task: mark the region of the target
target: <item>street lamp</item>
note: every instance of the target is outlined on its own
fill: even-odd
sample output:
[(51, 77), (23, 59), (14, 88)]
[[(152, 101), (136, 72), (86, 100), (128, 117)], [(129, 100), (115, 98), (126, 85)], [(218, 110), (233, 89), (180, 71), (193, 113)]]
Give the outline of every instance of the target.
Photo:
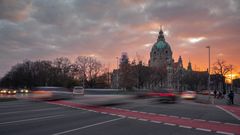
[(232, 78), (233, 74), (232, 76), (233, 65), (230, 65), (231, 75), (231, 90), (233, 90), (233, 76)]
[(209, 100), (210, 98), (210, 70), (211, 72), (210, 67), (210, 55), (211, 57), (210, 53), (211, 47), (209, 46), (205, 47), (208, 48), (208, 54), (209, 52), (208, 57), (208, 86), (209, 96)]
[(119, 57), (116, 57), (117, 61), (117, 68), (116, 72), (117, 70), (117, 75), (116, 79), (117, 83), (117, 90), (119, 87)]

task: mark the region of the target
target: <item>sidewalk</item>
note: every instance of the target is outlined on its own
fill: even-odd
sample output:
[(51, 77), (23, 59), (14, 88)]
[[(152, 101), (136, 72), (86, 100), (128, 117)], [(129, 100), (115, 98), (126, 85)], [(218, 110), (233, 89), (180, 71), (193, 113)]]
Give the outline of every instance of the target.
[(226, 112), (234, 117), (239, 120), (240, 120), (240, 96), (239, 94), (235, 94), (234, 103), (234, 105), (228, 105), (227, 103), (227, 99), (219, 99), (215, 98), (212, 96), (210, 97), (210, 101), (209, 99), (209, 95), (198, 95), (196, 100), (194, 101), (198, 103), (208, 104), (212, 104), (216, 106), (218, 108)]
[[(209, 100), (209, 95), (202, 95), (198, 94), (197, 96), (197, 100), (196, 98), (195, 102), (200, 103), (208, 104), (223, 105), (228, 105), (227, 103), (227, 99), (226, 98), (224, 99), (220, 99), (214, 98), (212, 95)], [(239, 94), (235, 94), (234, 101), (234, 105), (229, 105), (230, 106), (236, 106), (240, 107), (240, 96)]]

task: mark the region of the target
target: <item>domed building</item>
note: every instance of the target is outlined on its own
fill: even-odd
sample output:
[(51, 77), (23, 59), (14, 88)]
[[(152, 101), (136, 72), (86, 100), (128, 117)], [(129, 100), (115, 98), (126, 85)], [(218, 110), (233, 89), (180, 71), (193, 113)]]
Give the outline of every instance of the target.
[[(181, 55), (179, 58), (178, 62), (174, 63), (174, 59), (172, 57), (172, 51), (170, 46), (168, 42), (165, 41), (164, 33), (163, 33), (162, 29), (160, 29), (157, 41), (153, 46), (151, 51), (150, 54), (149, 66), (150, 68), (159, 70), (168, 72), (165, 74), (168, 75), (164, 78), (164, 82), (161, 87), (166, 87), (170, 88), (174, 87), (173, 84), (173, 74), (178, 71), (176, 70), (180, 70), (183, 69)], [(160, 70), (163, 69), (165, 70)]]
[(159, 35), (157, 41), (153, 46), (151, 51), (150, 54), (149, 66), (152, 67), (165, 67), (169, 65), (172, 65), (173, 63), (172, 55), (172, 51), (170, 46), (165, 40), (165, 39), (162, 29), (161, 29), (159, 33)]

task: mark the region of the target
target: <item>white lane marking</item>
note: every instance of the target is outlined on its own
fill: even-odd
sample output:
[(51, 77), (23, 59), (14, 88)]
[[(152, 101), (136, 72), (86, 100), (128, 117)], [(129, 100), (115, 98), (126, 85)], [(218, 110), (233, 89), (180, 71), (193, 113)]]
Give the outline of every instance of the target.
[(121, 115), (116, 115), (119, 117), (125, 118), (127, 116)]
[(0, 123), (0, 125), (8, 124), (17, 123), (31, 121), (45, 119), (57, 117), (63, 116), (65, 115), (56, 115), (52, 116), (48, 116), (44, 117), (33, 118), (20, 120), (12, 121), (4, 122)]
[(164, 123), (164, 125), (175, 126), (176, 126), (176, 124), (168, 123)]
[(134, 112), (139, 112), (137, 111), (133, 110), (135, 111), (131, 111)]
[(103, 114), (109, 114), (106, 112), (100, 112)]
[(190, 120), (192, 118), (182, 117), (180, 118), (183, 119)]
[(202, 121), (203, 122), (207, 120), (199, 119), (193, 119), (196, 121)]
[(108, 121), (99, 122), (94, 124), (88, 125), (82, 127), (69, 130), (64, 131), (62, 132), (52, 134), (54, 135), (59, 135), (69, 133), (75, 131), (84, 129), (92, 127), (99, 125), (100, 125), (112, 122), (117, 121), (125, 118), (115, 118), (117, 119), (106, 120)]
[(222, 122), (216, 121), (209, 121), (207, 122), (216, 123), (220, 123)]
[(170, 115), (169, 117), (176, 118), (180, 118), (178, 116), (174, 116)]
[(217, 133), (227, 135), (235, 135), (232, 133), (220, 131), (215, 132)]
[(150, 122), (157, 123), (163, 123), (160, 121), (152, 121)]
[(56, 108), (51, 108), (37, 109), (32, 110), (18, 111), (10, 112), (0, 113), (0, 115), (12, 114), (26, 112), (24, 113), (31, 112), (44, 111), (49, 110), (53, 110), (62, 109), (59, 107), (54, 107)]
[(212, 132), (211, 131), (210, 129), (199, 128), (196, 128), (196, 130), (204, 131), (208, 132)]
[(223, 123), (229, 125), (240, 126), (240, 124), (228, 123)]
[(216, 105), (216, 107), (226, 112), (238, 120), (240, 120), (240, 117), (227, 110), (220, 106)]
[(189, 126), (179, 125), (179, 127), (184, 128), (190, 129), (193, 128)]
[(138, 119), (135, 117), (127, 117), (130, 119)]
[(145, 119), (140, 118), (140, 119), (137, 120), (143, 121), (147, 121), (149, 120)]

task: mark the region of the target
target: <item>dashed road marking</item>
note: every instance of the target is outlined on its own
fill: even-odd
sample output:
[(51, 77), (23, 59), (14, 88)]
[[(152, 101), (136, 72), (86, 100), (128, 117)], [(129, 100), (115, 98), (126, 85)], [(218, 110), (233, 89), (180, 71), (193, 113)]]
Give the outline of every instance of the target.
[(127, 117), (130, 119), (138, 119), (135, 117)]
[(209, 121), (207, 122), (216, 123), (220, 123), (222, 122), (216, 121)]
[(158, 115), (155, 113), (149, 113), (147, 114), (154, 115)]
[(158, 124), (163, 122), (159, 121), (151, 121), (151, 122), (155, 123), (159, 123)]
[(174, 116), (170, 115), (169, 117), (176, 118), (180, 118), (178, 116)]
[(235, 135), (233, 133), (225, 132), (220, 131), (216, 131), (216, 133), (227, 135)]
[(207, 120), (199, 119), (193, 119), (197, 121), (201, 121), (205, 122)]
[(175, 126), (176, 126), (176, 124), (168, 123), (164, 123), (164, 125)]
[(190, 129), (193, 128), (189, 126), (179, 125), (179, 127), (184, 128)]
[(229, 125), (240, 126), (240, 124), (228, 123), (223, 123)]
[(191, 120), (191, 118), (184, 117), (180, 117), (182, 118), (180, 119)]
[(121, 115), (116, 115), (119, 117), (125, 118), (127, 116)]
[(145, 119), (140, 118), (140, 119), (137, 120), (143, 121), (147, 121), (149, 120)]
[(196, 128), (196, 130), (206, 131), (207, 132), (211, 132), (213, 130), (201, 128)]

